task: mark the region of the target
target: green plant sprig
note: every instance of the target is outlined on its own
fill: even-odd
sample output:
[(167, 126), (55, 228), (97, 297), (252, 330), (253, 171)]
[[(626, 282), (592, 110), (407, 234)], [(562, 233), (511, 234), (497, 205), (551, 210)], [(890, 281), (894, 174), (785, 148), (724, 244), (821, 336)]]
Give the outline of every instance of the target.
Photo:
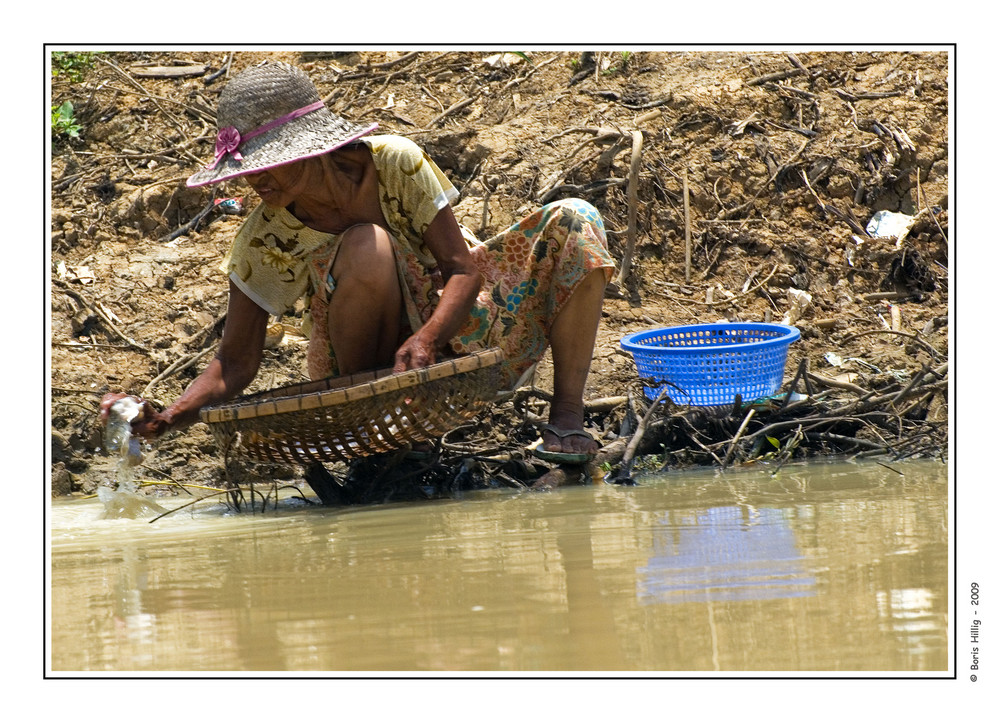
[(72, 103), (67, 100), (59, 106), (52, 106), (51, 121), (51, 129), (54, 136), (66, 136), (72, 138), (79, 138), (79, 134), (82, 128), (76, 121), (74, 114), (74, 108)]

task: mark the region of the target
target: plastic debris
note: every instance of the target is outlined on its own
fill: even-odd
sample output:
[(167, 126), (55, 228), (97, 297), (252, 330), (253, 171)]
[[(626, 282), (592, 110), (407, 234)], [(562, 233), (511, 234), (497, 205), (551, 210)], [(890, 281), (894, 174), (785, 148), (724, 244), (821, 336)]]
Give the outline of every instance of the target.
[(866, 232), (871, 236), (877, 238), (888, 238), (898, 242), (907, 235), (916, 221), (915, 217), (904, 214), (886, 211), (877, 211), (866, 226)]
[(844, 359), (835, 353), (833, 352), (826, 352), (823, 356), (826, 361), (835, 367), (841, 367), (844, 363)]
[(87, 265), (67, 266), (64, 261), (59, 261), (56, 266), (56, 271), (58, 278), (75, 282), (85, 285), (94, 283), (95, 279), (95, 275)]
[(852, 235), (852, 239), (856, 245), (852, 246), (848, 243), (846, 250), (846, 258), (849, 265), (853, 267), (855, 258), (858, 250), (861, 248), (865, 240), (857, 235)]
[(846, 362), (853, 362), (877, 373), (880, 373), (879, 368), (859, 358), (853, 357), (843, 358), (833, 352), (828, 352), (823, 355), (824, 359), (833, 366), (839, 368), (843, 367)]
[(132, 397), (124, 397), (113, 404), (109, 411), (109, 416), (106, 428), (106, 447), (111, 453), (120, 455), (123, 463), (128, 466), (133, 466), (140, 463), (143, 457), (139, 439), (131, 436), (131, 422), (142, 415), (142, 408), (140, 403)]
[(215, 208), (219, 211), (226, 214), (237, 215), (241, 214), (243, 210), (243, 197), (237, 197), (235, 198), (215, 199)]
[(505, 52), (491, 55), (483, 59), (483, 63), (491, 67), (507, 67), (522, 62), (525, 58), (522, 54)]
[(812, 298), (810, 294), (804, 291), (793, 288), (789, 288), (787, 294), (790, 306), (790, 308), (783, 318), (781, 323), (787, 325), (791, 325), (801, 318), (811, 305)]

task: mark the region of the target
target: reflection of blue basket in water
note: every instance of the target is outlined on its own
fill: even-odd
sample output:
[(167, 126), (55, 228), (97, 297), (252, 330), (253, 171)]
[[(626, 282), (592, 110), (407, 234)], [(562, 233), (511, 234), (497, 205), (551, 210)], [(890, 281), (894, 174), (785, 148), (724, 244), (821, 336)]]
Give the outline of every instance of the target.
[[(634, 333), (622, 338), (621, 347), (632, 354), (640, 377), (666, 383), (666, 394), (674, 403), (697, 406), (730, 405), (738, 394), (745, 403), (775, 394), (781, 386), (789, 345), (800, 337), (800, 332), (792, 326), (758, 323), (720, 323), (671, 327)], [(646, 396), (655, 400), (663, 387), (645, 387)]]
[(638, 568), (637, 594), (640, 604), (759, 600), (816, 596), (817, 581), (799, 547), (793, 527), (783, 508), (757, 508), (752, 516), (745, 508), (732, 506), (705, 509), (671, 509), (653, 529), (653, 554), (646, 565)]

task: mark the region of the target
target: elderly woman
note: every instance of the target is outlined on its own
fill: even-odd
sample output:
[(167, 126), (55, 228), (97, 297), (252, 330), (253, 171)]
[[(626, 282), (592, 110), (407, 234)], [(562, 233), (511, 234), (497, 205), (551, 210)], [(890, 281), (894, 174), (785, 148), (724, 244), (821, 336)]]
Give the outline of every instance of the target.
[[(505, 382), (512, 386), (551, 346), (554, 376), (553, 398), (542, 441), (542, 449), (569, 462), (594, 453), (597, 445), (583, 429), (583, 397), (606, 285), (613, 271), (600, 215), (583, 200), (550, 203), (484, 244), (458, 224), (449, 204), (459, 195), (444, 173), (411, 141), (394, 135), (370, 135), (377, 126), (357, 126), (328, 111), (304, 71), (282, 63), (269, 62), (250, 68), (230, 81), (220, 96), (215, 158), (187, 181), (192, 187), (243, 177), (262, 201), (243, 224), (222, 266), (231, 280), (228, 314), (218, 354), (175, 402), (159, 413), (147, 405), (144, 418), (134, 423), (134, 432), (150, 439), (197, 421), (200, 408), (236, 397), (253, 380), (260, 365), (269, 315), (282, 315), (301, 297), (308, 295), (311, 325), (307, 368), (312, 379), (392, 366), (398, 372), (430, 365), (442, 354), (459, 355), (491, 347), (503, 349)], [(101, 403), (105, 419), (111, 404), (123, 395), (113, 393)]]

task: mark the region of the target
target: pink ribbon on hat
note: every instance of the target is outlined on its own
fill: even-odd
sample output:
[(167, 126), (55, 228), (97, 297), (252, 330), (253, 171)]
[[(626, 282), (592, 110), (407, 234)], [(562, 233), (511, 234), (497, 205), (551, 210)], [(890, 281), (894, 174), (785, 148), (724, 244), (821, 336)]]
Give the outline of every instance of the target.
[(234, 160), (241, 163), (243, 159), (238, 149), (244, 142), (297, 118), (324, 107), (323, 100), (295, 110), (251, 131), (241, 135), (235, 127), (229, 126), (219, 129), (215, 145), (215, 153), (214, 160), (206, 167), (213, 170), (227, 153), (231, 154)]
[(215, 145), (215, 156), (213, 161), (208, 167), (213, 170), (226, 153), (231, 153), (234, 159), (238, 162), (242, 162), (242, 156), (238, 150), (242, 139), (238, 131), (235, 127), (231, 126), (219, 129)]

